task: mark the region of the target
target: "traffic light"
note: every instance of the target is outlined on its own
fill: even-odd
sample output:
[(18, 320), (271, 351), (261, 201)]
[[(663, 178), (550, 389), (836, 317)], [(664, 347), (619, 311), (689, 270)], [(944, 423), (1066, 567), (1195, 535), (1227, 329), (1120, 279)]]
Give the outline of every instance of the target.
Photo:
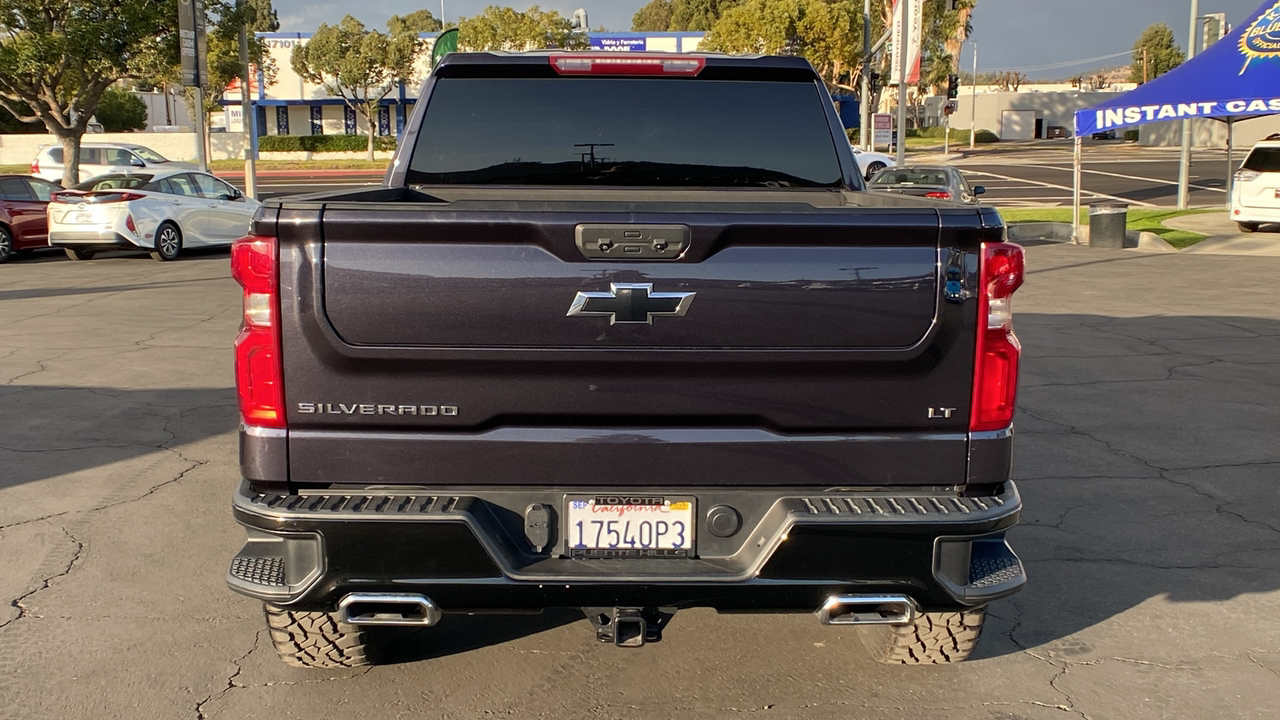
[(869, 76), (869, 92), (873, 95), (879, 91), (881, 80), (881, 73), (872, 72)]
[(952, 73), (948, 78), (947, 99), (954, 99), (958, 97), (959, 93), (960, 80), (958, 75)]

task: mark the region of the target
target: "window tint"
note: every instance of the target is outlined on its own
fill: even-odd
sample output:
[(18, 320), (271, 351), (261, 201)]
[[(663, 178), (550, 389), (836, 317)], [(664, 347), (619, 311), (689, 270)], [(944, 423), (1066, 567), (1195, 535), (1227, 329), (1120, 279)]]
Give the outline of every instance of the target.
[(842, 177), (821, 93), (814, 83), (699, 80), (684, 78), (567, 77), (559, 78), (442, 78), (435, 86), (411, 160), (408, 182), (426, 184), (494, 184), (809, 187), (840, 187)]
[(152, 176), (148, 175), (126, 174), (108, 174), (96, 177), (76, 185), (73, 189), (85, 191), (90, 191), (112, 189), (137, 189), (148, 183)]
[(187, 174), (182, 174), (169, 177), (167, 180), (170, 188), (167, 192), (178, 195), (196, 197), (200, 196), (199, 189), (191, 175)]
[(190, 176), (194, 178), (196, 182), (201, 195), (206, 198), (216, 199), (224, 195), (232, 195), (233, 192), (231, 188), (215, 178), (211, 176), (197, 173)]
[(9, 178), (0, 178), (0, 198), (13, 201), (32, 201), (36, 199), (30, 192), (26, 183), (21, 178), (11, 177)]
[(102, 150), (104, 160), (105, 164), (118, 166), (122, 165), (126, 166), (131, 165), (133, 158), (132, 154), (127, 150), (115, 148), (107, 148)]
[(64, 156), (62, 147), (56, 147), (48, 149), (48, 157), (51, 162), (55, 164), (62, 164)]
[(52, 194), (62, 189), (60, 186), (35, 178), (25, 180), (37, 200), (48, 202), (51, 198)]
[(101, 148), (88, 148), (82, 147), (80, 150), (80, 164), (102, 164), (103, 154)]
[(1260, 172), (1280, 172), (1280, 148), (1254, 148), (1241, 167), (1245, 169)]

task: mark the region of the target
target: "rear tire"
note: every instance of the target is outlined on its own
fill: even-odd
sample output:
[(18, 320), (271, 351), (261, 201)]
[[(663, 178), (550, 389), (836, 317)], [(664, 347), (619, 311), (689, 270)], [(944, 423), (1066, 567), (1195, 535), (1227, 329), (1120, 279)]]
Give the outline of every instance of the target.
[(4, 226), (0, 224), (0, 263), (5, 263), (12, 259), (15, 255), (14, 242), (11, 232)]
[(1241, 233), (1252, 233), (1258, 230), (1260, 226), (1260, 223), (1244, 222), (1238, 222), (1237, 224)]
[(289, 666), (308, 668), (351, 668), (372, 665), (376, 659), (369, 629), (339, 621), (337, 613), (293, 611), (263, 603), (267, 627), (274, 647), (281, 660)]
[(82, 261), (92, 259), (94, 252), (90, 250), (86, 250), (75, 248), (64, 248), (66, 254), (69, 259), (76, 261)]
[(879, 162), (873, 162), (868, 166), (865, 178), (868, 181), (887, 166), (883, 163)]
[(156, 232), (155, 241), (155, 248), (150, 254), (152, 258), (158, 261), (171, 261), (177, 258), (182, 248), (182, 235), (177, 226), (170, 222), (165, 222), (160, 225)]
[(875, 660), (883, 664), (906, 665), (950, 664), (967, 660), (976, 645), (985, 620), (985, 607), (972, 610), (952, 612), (919, 613), (912, 625), (880, 625), (859, 627), (859, 635), (864, 645)]

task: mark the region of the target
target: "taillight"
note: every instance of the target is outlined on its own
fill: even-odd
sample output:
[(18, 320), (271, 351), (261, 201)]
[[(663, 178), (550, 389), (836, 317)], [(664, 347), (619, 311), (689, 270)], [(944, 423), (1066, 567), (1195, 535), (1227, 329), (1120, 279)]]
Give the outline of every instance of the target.
[(705, 58), (680, 55), (646, 55), (642, 57), (633, 57), (626, 53), (609, 52), (601, 54), (577, 53), (551, 55), (550, 62), (555, 71), (562, 75), (696, 75), (701, 72), (705, 65)]
[(979, 274), (981, 281), (978, 297), (979, 302), (973, 390), (970, 423), (970, 431), (986, 431), (1004, 429), (1011, 425), (1015, 407), (1021, 348), (1012, 326), (1012, 294), (1023, 284), (1025, 268), (1023, 248), (1017, 244), (1002, 242), (983, 243)]
[(934, 199), (951, 200), (952, 196), (950, 192), (942, 191), (932, 191), (926, 193), (923, 197)]
[(1253, 170), (1242, 169), (1235, 172), (1235, 180), (1242, 182), (1251, 182), (1261, 177), (1261, 173)]
[(127, 229), (135, 235), (139, 235), (133, 218), (130, 212), (129, 214), (126, 215), (126, 220), (125, 222)]
[(30, 167), (30, 174), (34, 176), (40, 172), (40, 168), (38, 158), (33, 160)]
[(277, 246), (275, 238), (248, 236), (234, 242), (231, 253), (231, 270), (233, 278), (243, 287), (243, 317), (241, 329), (235, 341), (236, 384), (241, 418), (245, 425), (276, 428), (286, 428), (283, 394), (280, 331), (278, 323), (279, 301), (277, 278)]

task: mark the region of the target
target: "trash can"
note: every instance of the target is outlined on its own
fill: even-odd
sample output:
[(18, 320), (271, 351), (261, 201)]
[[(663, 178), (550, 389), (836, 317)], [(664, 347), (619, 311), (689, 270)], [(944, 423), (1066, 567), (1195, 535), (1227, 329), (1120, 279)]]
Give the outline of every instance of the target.
[(1128, 203), (1119, 202), (1108, 202), (1092, 203), (1089, 208), (1089, 243), (1091, 247), (1100, 248), (1123, 249), (1125, 245)]

